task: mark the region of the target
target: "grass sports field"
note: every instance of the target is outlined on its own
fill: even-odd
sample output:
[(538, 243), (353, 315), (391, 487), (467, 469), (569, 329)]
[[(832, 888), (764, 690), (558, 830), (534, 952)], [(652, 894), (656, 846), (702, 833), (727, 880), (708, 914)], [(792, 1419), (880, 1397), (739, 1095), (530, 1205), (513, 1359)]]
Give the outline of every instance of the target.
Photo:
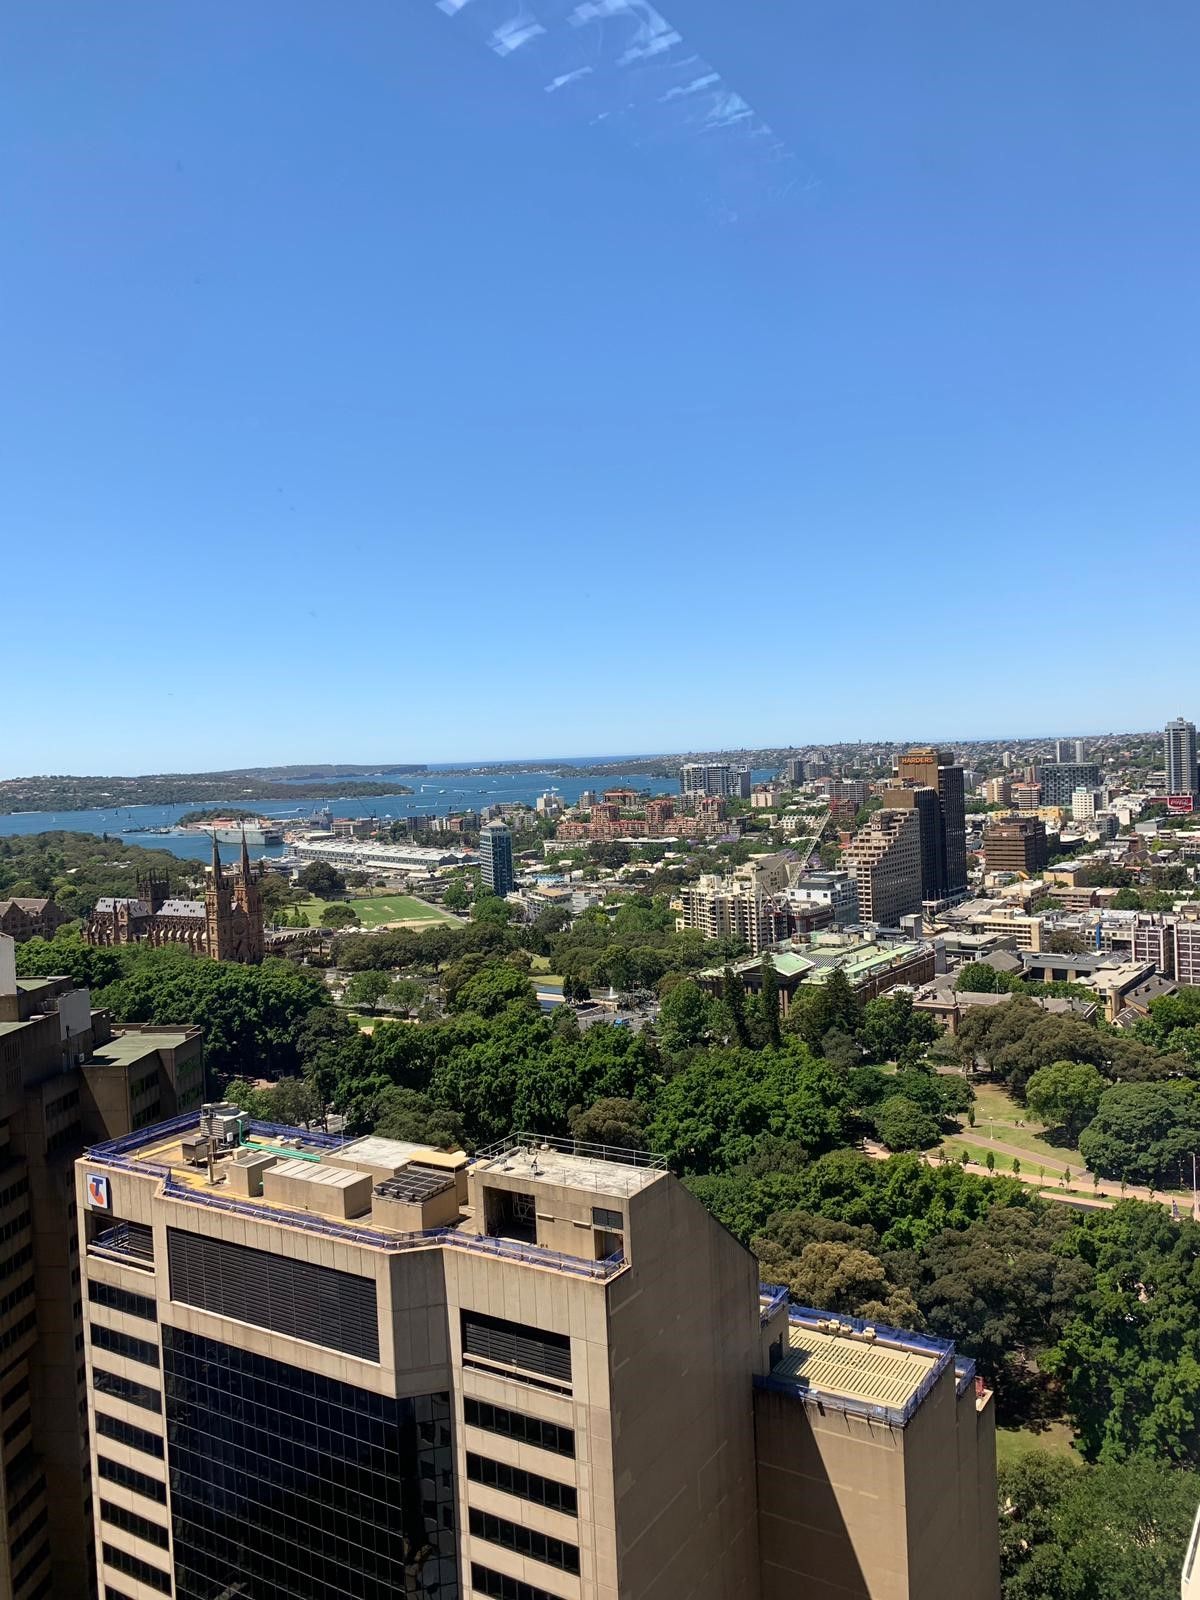
[(375, 927), (385, 923), (406, 920), (419, 920), (433, 922), (450, 920), (437, 908), (415, 898), (403, 894), (353, 899), (341, 902), (327, 902), (313, 898), (304, 901), (300, 907), (314, 926), (319, 924), (319, 915), (328, 903), (347, 904), (355, 913), (364, 928)]

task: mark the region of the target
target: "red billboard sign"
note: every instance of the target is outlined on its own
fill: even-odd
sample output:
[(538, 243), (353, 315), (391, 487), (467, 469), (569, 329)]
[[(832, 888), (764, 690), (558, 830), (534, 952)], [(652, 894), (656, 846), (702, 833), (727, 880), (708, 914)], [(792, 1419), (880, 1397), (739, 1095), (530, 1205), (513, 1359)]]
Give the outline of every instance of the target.
[(1193, 795), (1189, 794), (1168, 795), (1166, 801), (1168, 812), (1176, 814), (1191, 814), (1195, 808), (1195, 800)]

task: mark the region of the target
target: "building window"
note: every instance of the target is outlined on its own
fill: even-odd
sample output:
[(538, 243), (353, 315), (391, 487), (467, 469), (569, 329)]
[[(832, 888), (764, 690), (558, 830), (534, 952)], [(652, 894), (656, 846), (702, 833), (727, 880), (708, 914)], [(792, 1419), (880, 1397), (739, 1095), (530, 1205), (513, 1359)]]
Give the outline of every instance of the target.
[(379, 1360), (377, 1297), (373, 1279), (171, 1228), (167, 1229), (171, 1298), (207, 1311), (374, 1362)]
[(472, 1563), (471, 1572), (472, 1587), (479, 1596), (486, 1596), (490, 1600), (560, 1600), (557, 1596), (520, 1580), (497, 1572), (477, 1563)]
[(164, 1443), (162, 1437), (137, 1427), (103, 1412), (96, 1411), (96, 1433), (117, 1442), (162, 1459), (164, 1454)]
[(467, 1397), (464, 1401), (464, 1420), (468, 1425), (570, 1458), (575, 1457), (575, 1438), (573, 1429), (531, 1416)]
[(159, 1363), (159, 1353), (157, 1345), (138, 1339), (103, 1325), (92, 1323), (91, 1328), (91, 1341), (94, 1349), (101, 1349), (137, 1362), (158, 1367)]
[(160, 1524), (102, 1498), (100, 1505), (101, 1520), (133, 1536), (154, 1544), (165, 1550), (169, 1544), (168, 1530)]
[(306, 1600), (343, 1600), (347, 1596), (402, 1594), (449, 1599), (458, 1592), (454, 1468), (449, 1395), (437, 1394), (400, 1399), (384, 1396), (171, 1327), (163, 1327), (168, 1430), (171, 1438), (171, 1506), (178, 1600), (212, 1600), (236, 1577), (248, 1595), (304, 1595)]
[(97, 1462), (99, 1476), (117, 1485), (162, 1505), (166, 1505), (166, 1487), (164, 1483), (123, 1464), (98, 1455)]
[(570, 1339), (566, 1336), (474, 1312), (463, 1311), (461, 1315), (462, 1345), (464, 1355), (478, 1357), (495, 1364), (537, 1374), (568, 1384), (571, 1380)]
[(471, 1481), (572, 1517), (577, 1516), (577, 1492), (575, 1488), (532, 1472), (468, 1452), (466, 1459), (468, 1477)]
[(93, 1386), (96, 1392), (120, 1399), (161, 1415), (162, 1397), (158, 1391), (142, 1384), (95, 1367), (93, 1373)]
[(152, 1321), (157, 1321), (156, 1303), (151, 1298), (131, 1292), (121, 1287), (88, 1278), (87, 1283), (88, 1298), (96, 1304)]
[(469, 1527), (472, 1535), (521, 1555), (572, 1574), (579, 1574), (579, 1549), (574, 1545), (513, 1523), (477, 1508), (469, 1508)]
[(105, 1563), (128, 1576), (148, 1585), (167, 1595), (171, 1594), (171, 1580), (168, 1574), (125, 1551), (106, 1542), (102, 1547), (103, 1558)]
[(624, 1221), (622, 1213), (618, 1210), (609, 1209), (600, 1207), (592, 1207), (592, 1221), (595, 1228), (618, 1232), (622, 1232), (624, 1228)]

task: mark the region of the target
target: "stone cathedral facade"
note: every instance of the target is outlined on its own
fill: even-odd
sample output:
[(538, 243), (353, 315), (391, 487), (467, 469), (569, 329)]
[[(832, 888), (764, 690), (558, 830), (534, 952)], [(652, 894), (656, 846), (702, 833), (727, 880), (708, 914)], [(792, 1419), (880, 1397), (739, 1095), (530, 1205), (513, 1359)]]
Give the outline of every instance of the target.
[(182, 944), (193, 952), (219, 960), (256, 964), (264, 958), (264, 920), (258, 881), (243, 837), (239, 867), (228, 877), (220, 861), (218, 844), (214, 835), (211, 864), (204, 900), (172, 899), (167, 875), (151, 872), (146, 879), (139, 878), (137, 897), (104, 897), (98, 900), (85, 924), (84, 935), (89, 945), (106, 946), (146, 943), (155, 946)]

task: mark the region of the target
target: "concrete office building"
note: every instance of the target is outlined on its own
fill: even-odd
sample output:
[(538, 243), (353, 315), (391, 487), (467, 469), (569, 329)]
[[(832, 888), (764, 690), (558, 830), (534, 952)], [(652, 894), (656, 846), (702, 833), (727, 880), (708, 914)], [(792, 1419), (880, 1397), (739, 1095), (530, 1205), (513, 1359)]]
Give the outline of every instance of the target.
[(432, 1596), (508, 1600), (763, 1600), (834, 1594), (886, 1600), (999, 1600), (992, 1398), (947, 1343), (788, 1306), (786, 1291), (759, 1286), (755, 1261), (653, 1157), (517, 1134), (474, 1158), (373, 1137), (353, 1142), (258, 1125), (220, 1107), (94, 1148), (76, 1166), (87, 1284), (87, 1365), (97, 1560), (107, 1592), (140, 1600), (304, 1595), (306, 1600)]
[(511, 892), (515, 885), (515, 878), (513, 866), (512, 836), (508, 827), (502, 822), (493, 822), (482, 828), (480, 834), (480, 859), (481, 881), (483, 888), (502, 897)]
[(792, 786), (801, 786), (806, 780), (806, 764), (804, 760), (799, 758), (791, 758), (785, 762), (782, 776), (785, 782)]
[(1171, 795), (1190, 795), (1200, 798), (1200, 783), (1197, 776), (1197, 741), (1195, 724), (1183, 718), (1176, 718), (1169, 722), (1164, 731), (1164, 760), (1166, 776), (1166, 794)]
[(843, 853), (843, 862), (856, 880), (859, 917), (861, 922), (891, 928), (900, 927), (900, 918), (922, 912), (920, 825), (916, 810), (884, 809), (873, 814)]
[(1040, 804), (1044, 806), (1055, 806), (1069, 811), (1075, 790), (1080, 788), (1094, 790), (1099, 788), (1101, 781), (1101, 772), (1098, 765), (1085, 763), (1046, 763), (1040, 769), (1039, 777), (1041, 789)]
[(76, 1600), (87, 1595), (92, 1584), (88, 1454), (86, 1440), (82, 1313), (73, 1163), (87, 1141), (119, 1135), (202, 1102), (201, 1040), (198, 1029), (134, 1029), (112, 1034), (106, 1014), (92, 1011), (89, 994), (66, 977), (16, 978), (13, 940), (0, 936), (0, 1290), (0, 1594), (8, 1600)]
[(924, 892), (924, 899), (937, 903), (945, 903), (965, 894), (967, 887), (965, 791), (963, 769), (955, 763), (952, 753), (932, 747), (916, 747), (906, 752), (897, 763), (896, 778), (902, 785), (935, 790), (940, 808), (940, 852), (944, 865), (928, 864), (941, 875), (940, 881), (927, 881), (925, 890), (936, 889), (936, 893)]
[(826, 872), (805, 873), (788, 891), (788, 900), (801, 905), (813, 904), (827, 905), (831, 908), (834, 926), (848, 926), (859, 922), (857, 885), (852, 873), (834, 870)]
[(1011, 816), (988, 825), (982, 841), (987, 872), (1011, 872), (1034, 878), (1048, 863), (1048, 847), (1045, 823), (1040, 818)]

